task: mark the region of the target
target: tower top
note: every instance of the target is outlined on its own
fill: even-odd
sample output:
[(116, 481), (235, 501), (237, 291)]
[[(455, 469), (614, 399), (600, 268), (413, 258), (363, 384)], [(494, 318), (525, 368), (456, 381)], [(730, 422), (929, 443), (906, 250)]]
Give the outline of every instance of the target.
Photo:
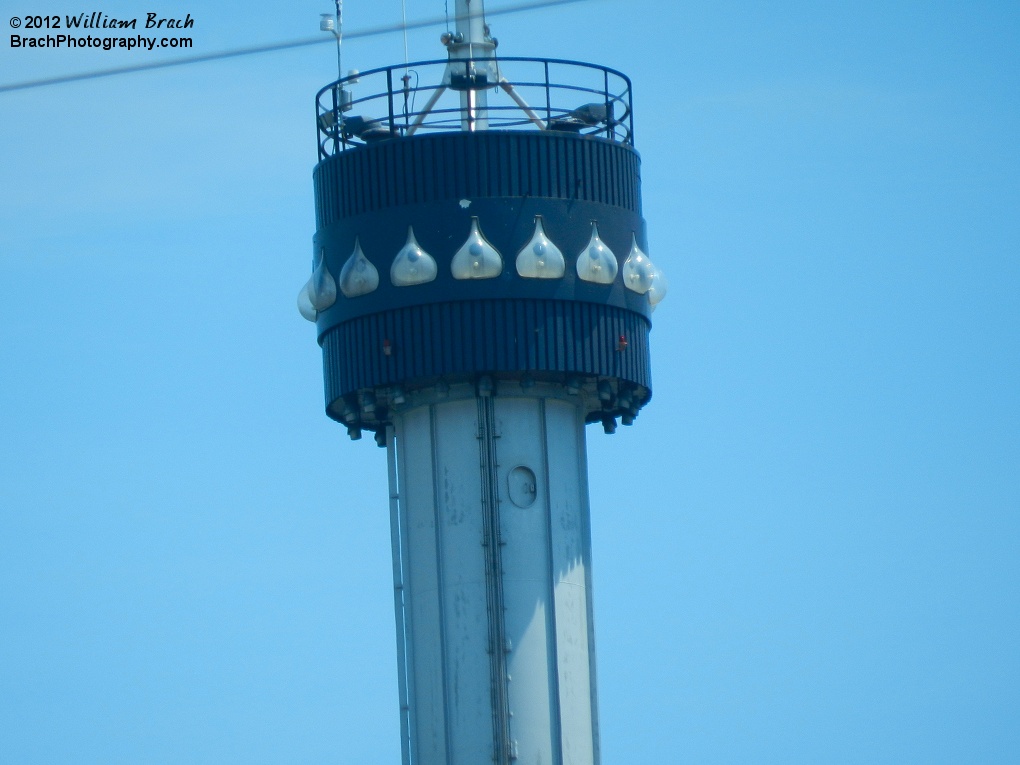
[[(631, 80), (621, 71), (598, 65), (560, 58), (491, 57), (417, 61), (352, 73), (322, 88), (316, 96), (319, 159), (360, 145), (454, 130), (522, 130), (588, 136), (632, 146), (634, 137)], [(483, 106), (478, 96), (488, 94)]]
[(489, 34), (480, 0), (457, 0), (455, 31), (443, 33), (448, 59), (402, 63), (340, 77), (317, 93), (316, 230), (312, 276), (298, 297), (303, 316), (316, 323), (324, 358), (327, 413), (358, 437), (365, 428), (382, 435), (393, 414), (412, 401), (469, 383), (483, 395), (512, 386), (559, 385), (578, 400), (585, 419), (613, 431), (618, 418), (628, 425), (652, 396), (648, 340), (652, 309), (665, 293), (665, 281), (650, 260), (640, 200), (640, 158), (635, 150), (631, 82), (624, 73), (599, 65), (561, 59), (496, 56), (497, 41)]

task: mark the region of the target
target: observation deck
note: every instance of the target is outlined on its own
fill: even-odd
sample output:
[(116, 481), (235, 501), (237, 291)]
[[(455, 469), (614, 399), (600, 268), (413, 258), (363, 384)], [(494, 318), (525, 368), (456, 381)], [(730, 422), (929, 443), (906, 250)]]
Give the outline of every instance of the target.
[[(319, 159), (360, 145), (445, 131), (508, 130), (540, 130), (603, 138), (621, 144), (633, 146), (633, 120), (630, 79), (620, 71), (597, 65), (561, 59), (502, 57), (421, 61), (353, 73), (322, 88), (316, 96)], [(464, 94), (485, 95), (485, 104), (465, 105)]]
[(347, 424), (354, 438), (365, 428), (382, 434), (389, 415), (412, 391), (482, 380), (529, 385), (536, 381), (561, 385), (582, 401), (586, 419), (614, 430), (617, 417), (628, 425), (652, 395), (648, 340), (651, 310), (665, 293), (665, 281), (649, 258), (640, 197), (640, 156), (635, 152), (631, 84), (625, 74), (606, 67), (568, 60), (509, 57), (455, 58), (401, 64), (348, 75), (324, 87), (316, 96), (318, 164), (315, 169), (316, 229), (311, 278), (298, 297), (303, 316), (316, 323), (323, 352), (327, 414)]

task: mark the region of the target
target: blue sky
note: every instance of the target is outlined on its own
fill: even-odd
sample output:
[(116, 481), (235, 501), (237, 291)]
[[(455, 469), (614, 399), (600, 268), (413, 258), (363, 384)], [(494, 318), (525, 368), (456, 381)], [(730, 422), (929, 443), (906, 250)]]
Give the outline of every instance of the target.
[[(1020, 10), (1010, 3), (634, 3), (600, 2), (492, 20), (504, 55), (569, 57), (618, 67), (632, 77), (651, 257), (669, 273), (670, 292), (653, 317), (654, 400), (634, 425), (610, 437), (589, 428), (597, 642), (604, 763), (1002, 763), (1020, 760), (1020, 147)], [(330, 46), (0, 95), (0, 763), (181, 763), (399, 762), (396, 681), (384, 454), (367, 440), (354, 444), (322, 411), (321, 361), (312, 330), (293, 303), (309, 271), (313, 222), (314, 93), (335, 75)], [(314, 35), (325, 3), (105, 4), (94, 8), (113, 16), (193, 14), (196, 53)], [(162, 54), (13, 50), (0, 43), (0, 82), (155, 60)], [(346, 43), (345, 66), (367, 69), (404, 59), (399, 34)], [(348, 29), (400, 21), (399, 2), (346, 2)], [(438, 28), (410, 34), (411, 58), (439, 58)], [(77, 13), (90, 8), (30, 0), (4, 14)], [(409, 19), (438, 14), (441, 3), (407, 0)]]

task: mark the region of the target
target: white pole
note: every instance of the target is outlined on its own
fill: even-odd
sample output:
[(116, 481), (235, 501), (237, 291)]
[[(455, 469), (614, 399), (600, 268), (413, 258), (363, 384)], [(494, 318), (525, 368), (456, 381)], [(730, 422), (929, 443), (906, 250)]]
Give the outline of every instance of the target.
[(484, 0), (456, 0), (455, 10), (456, 16), (456, 31), (458, 35), (463, 35), (462, 42), (471, 45), (477, 45), (485, 43), (484, 15)]
[[(461, 91), (462, 128), (468, 131), (483, 130), (488, 128), (487, 107), (487, 92), (485, 88), (496, 85), (496, 74), (492, 65), (467, 63), (458, 66), (454, 62), (461, 59), (469, 61), (492, 58), (496, 47), (486, 33), (484, 18), (484, 0), (455, 0), (456, 33), (454, 39), (448, 46), (451, 60), (451, 75), (463, 75), (468, 86)], [(487, 76), (487, 82), (482, 88), (477, 78)]]

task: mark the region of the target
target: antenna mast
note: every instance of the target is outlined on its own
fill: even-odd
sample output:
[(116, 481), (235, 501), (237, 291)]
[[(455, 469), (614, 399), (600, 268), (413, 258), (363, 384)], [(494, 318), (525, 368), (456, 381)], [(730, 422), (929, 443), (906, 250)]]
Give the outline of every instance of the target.
[(462, 117), (462, 129), (469, 131), (488, 129), (486, 87), (494, 86), (498, 77), (493, 59), (497, 43), (490, 35), (485, 21), (483, 0), (455, 0), (455, 33), (445, 33), (441, 39), (448, 49), (450, 60), (448, 75), (451, 89), (460, 91)]
[(456, 26), (456, 32), (462, 39), (467, 48), (469, 57), (490, 57), (493, 48), (486, 32), (484, 18), (484, 0), (456, 0), (455, 10)]

